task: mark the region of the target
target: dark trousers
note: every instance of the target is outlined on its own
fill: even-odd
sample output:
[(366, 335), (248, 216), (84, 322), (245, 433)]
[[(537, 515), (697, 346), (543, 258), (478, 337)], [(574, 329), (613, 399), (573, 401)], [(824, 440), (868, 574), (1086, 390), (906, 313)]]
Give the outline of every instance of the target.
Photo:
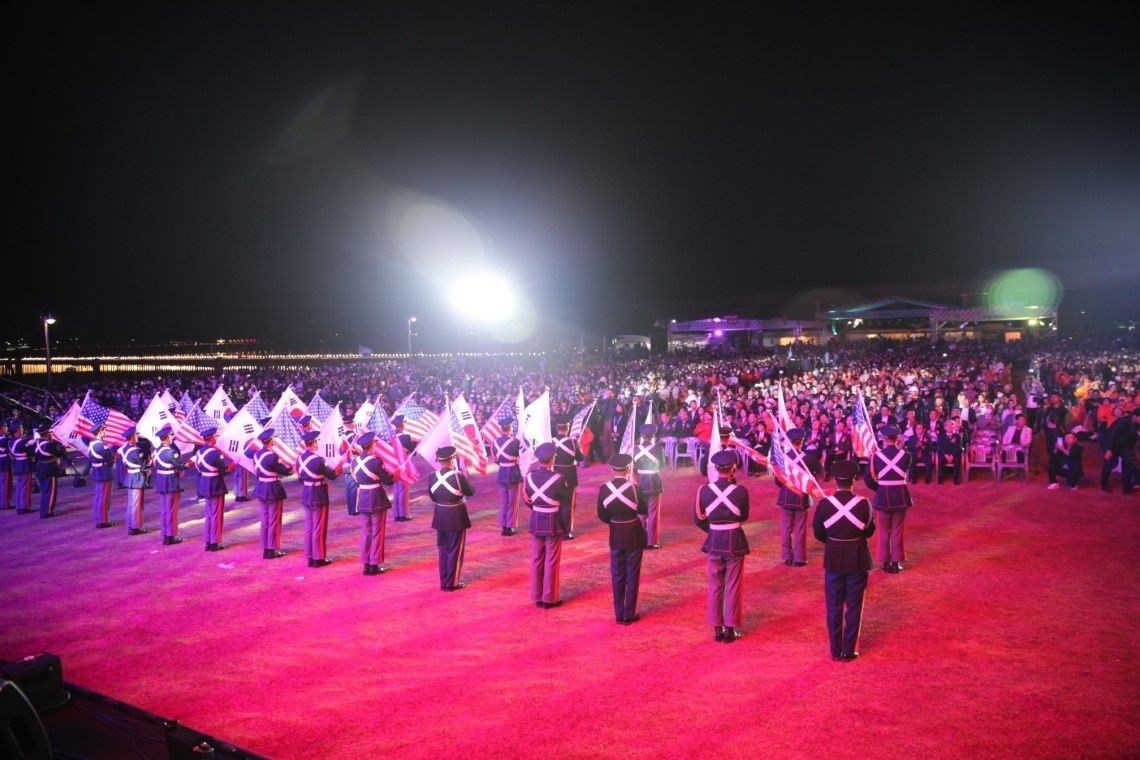
[(465, 543), (465, 530), (451, 531), (437, 530), (437, 542), (441, 588), (445, 589), (457, 586), (460, 581)]
[(57, 479), (53, 476), (47, 477), (37, 477), (40, 489), (40, 507), (39, 511), (41, 519), (51, 516), (54, 512), (57, 494)]
[(864, 595), (868, 580), (868, 572), (846, 573), (825, 570), (825, 596), (827, 615), (827, 624), (831, 655), (837, 657), (855, 652), (861, 625), (861, 619)]
[(643, 549), (610, 549), (611, 573), (615, 615), (618, 622), (632, 619), (636, 613), (641, 568), (643, 553)]

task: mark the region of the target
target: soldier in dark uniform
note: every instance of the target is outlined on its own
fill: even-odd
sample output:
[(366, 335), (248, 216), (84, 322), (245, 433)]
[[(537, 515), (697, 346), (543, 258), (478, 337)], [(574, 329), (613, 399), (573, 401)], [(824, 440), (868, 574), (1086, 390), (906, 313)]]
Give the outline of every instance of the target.
[(437, 542), (441, 588), (445, 591), (456, 591), (466, 587), (466, 583), (460, 580), (464, 555), (466, 530), (472, 526), (466, 507), (466, 498), (474, 495), (475, 491), (465, 475), (456, 468), (456, 450), (452, 445), (437, 449), (436, 458), (442, 467), (431, 475), (427, 494), (434, 505), (432, 528), (437, 531)]
[(872, 505), (875, 510), (880, 513), (881, 528), (878, 533), (878, 558), (885, 572), (896, 574), (902, 570), (905, 559), (904, 527), (907, 510), (913, 504), (905, 478), (910, 464), (910, 457), (906, 451), (898, 447), (899, 429), (889, 424), (880, 430), (885, 445), (873, 457), (871, 463), (871, 476), (877, 485)]
[(867, 540), (876, 530), (869, 501), (853, 493), (853, 482), (859, 471), (857, 463), (847, 460), (834, 462), (831, 474), (836, 478), (838, 489), (835, 494), (824, 498), (816, 508), (813, 523), (813, 533), (817, 539), (825, 544), (824, 560), (825, 594), (830, 651), (833, 659), (849, 662), (859, 657), (857, 645), (860, 628), (864, 595), (872, 562)]
[[(357, 444), (363, 453), (354, 461), (352, 475), (358, 484), (357, 510), (362, 518), (360, 558), (364, 566), (363, 574), (370, 576), (382, 574), (389, 569), (384, 566), (385, 552), (386, 513), (392, 506), (384, 487), (393, 484), (394, 478), (383, 466), (382, 461), (375, 451), (376, 435), (372, 432), (365, 432), (357, 438)], [(383, 414), (383, 409), (376, 412)]]
[(661, 530), (660, 521), (663, 486), (660, 473), (665, 461), (664, 450), (660, 443), (655, 441), (657, 426), (646, 423), (639, 428), (640, 439), (634, 447), (633, 459), (639, 486), (647, 501), (647, 511), (643, 520), (646, 531), (647, 549), (655, 550), (661, 547), (660, 540)]
[(57, 481), (61, 473), (60, 462), (72, 463), (63, 444), (51, 437), (51, 423), (45, 423), (40, 429), (40, 439), (35, 443), (36, 475), (40, 490), (40, 518), (45, 519), (53, 516), (57, 495)]
[(89, 446), (88, 455), (90, 473), (94, 491), (92, 505), (96, 528), (101, 529), (113, 527), (117, 524), (110, 520), (110, 500), (114, 474), (113, 470), (115, 455), (114, 449), (104, 441), (105, 426), (98, 426), (92, 431), (95, 437)]
[[(810, 495), (799, 495), (780, 482), (776, 505), (781, 509), (781, 558), (786, 566), (807, 566), (806, 556), (807, 512), (813, 504)], [(793, 460), (803, 461), (804, 455), (801, 448), (805, 433), (801, 428), (793, 428), (787, 432), (786, 437), (793, 447), (785, 453), (789, 463)]]
[(130, 427), (123, 433), (125, 441), (119, 450), (125, 467), (123, 486), (127, 492), (126, 519), (129, 535), (147, 534), (150, 530), (143, 527), (144, 519), (143, 515), (145, 490), (148, 486), (150, 458), (140, 445), (136, 428)]
[(694, 520), (697, 527), (708, 534), (701, 550), (707, 554), (708, 582), (707, 623), (714, 627), (714, 639), (719, 642), (732, 643), (741, 635), (738, 629), (742, 622), (743, 598), (743, 572), (744, 558), (750, 551), (742, 525), (749, 517), (749, 495), (745, 488), (734, 483), (737, 458), (732, 452), (722, 450), (712, 455), (712, 464), (716, 473), (716, 479), (700, 487), (696, 500)]
[(0, 510), (14, 509), (12, 502), (12, 461), (10, 451), (11, 437), (8, 431), (8, 421), (0, 419)]
[(264, 560), (270, 560), (285, 556), (285, 552), (281, 550), (281, 530), (283, 514), (283, 506), (286, 494), (281, 478), (292, 474), (292, 470), (280, 460), (279, 455), (269, 446), (275, 435), (274, 428), (266, 428), (257, 436), (262, 446), (251, 452), (257, 480), (254, 490), (254, 496), (259, 500), (260, 522), (260, 542)]
[(228, 490), (224, 477), (233, 467), (223, 454), (215, 445), (217, 429), (212, 427), (200, 432), (205, 441), (192, 456), (192, 464), (198, 471), (197, 496), (204, 501), (204, 538), (206, 551), (216, 552), (226, 549), (228, 545), (221, 543), (224, 521), (224, 501)]
[(32, 439), (24, 434), (22, 424), (18, 419), (13, 423), (10, 448), (15, 496), (14, 501), (17, 514), (27, 514), (33, 512), (31, 496), (32, 474), (34, 470), (34, 447)]
[(610, 569), (611, 573), (615, 618), (618, 623), (627, 625), (638, 621), (641, 617), (636, 613), (643, 551), (647, 543), (645, 528), (639, 516), (647, 515), (648, 506), (646, 498), (632, 476), (633, 459), (629, 455), (619, 454), (611, 458), (610, 464), (614, 472), (614, 478), (600, 486), (597, 501), (597, 513), (600, 520), (609, 525)]
[(499, 497), (499, 523), (502, 528), (502, 536), (509, 536), (517, 534), (519, 495), (522, 485), (522, 475), (519, 465), (520, 443), (512, 434), (515, 423), (511, 420), (505, 420), (501, 423), (504, 433), (493, 444), (495, 459), (499, 466), (497, 477)]
[(178, 447), (172, 444), (172, 427), (168, 424), (160, 428), (155, 435), (160, 439), (160, 445), (154, 455), (154, 487), (160, 503), (161, 525), (164, 546), (182, 543), (183, 539), (178, 537), (178, 512), (180, 504), (180, 496), (183, 489), (181, 480), (185, 465), (182, 460), (182, 455)]
[(564, 521), (569, 530), (563, 538), (571, 541), (574, 537), (576, 494), (578, 483), (577, 469), (579, 463), (584, 462), (585, 457), (580, 448), (577, 440), (569, 436), (570, 420), (567, 416), (561, 416), (555, 419), (556, 433), (552, 441), (555, 447), (554, 471), (562, 476), (570, 493), (567, 512)]
[(564, 520), (569, 497), (569, 491), (562, 477), (553, 471), (555, 448), (553, 443), (547, 442), (536, 447), (535, 454), (539, 466), (527, 475), (524, 481), (524, 496), (526, 503), (532, 511), (528, 527), (532, 536), (531, 571), (531, 597), (538, 607), (547, 609), (560, 606), (560, 568), (562, 536), (568, 531)]
[[(404, 522), (412, 520), (414, 516), (408, 514), (408, 484), (397, 478), (394, 483), (391, 501), (395, 521)], [(404, 431), (404, 419), (403, 415), (396, 415), (391, 422), (396, 434), (394, 444), (403, 448), (406, 457), (410, 457), (415, 450), (415, 445), (410, 435)], [(384, 410), (378, 407), (375, 413), (384, 414)]]
[(320, 433), (316, 430), (302, 434), (303, 449), (296, 462), (297, 473), (302, 482), (301, 502), (304, 513), (304, 536), (303, 541), (304, 555), (310, 568), (325, 567), (333, 562), (327, 557), (327, 535), (329, 504), (329, 481), (333, 481), (340, 475), (340, 471), (329, 466), (323, 457), (317, 454), (316, 449)]

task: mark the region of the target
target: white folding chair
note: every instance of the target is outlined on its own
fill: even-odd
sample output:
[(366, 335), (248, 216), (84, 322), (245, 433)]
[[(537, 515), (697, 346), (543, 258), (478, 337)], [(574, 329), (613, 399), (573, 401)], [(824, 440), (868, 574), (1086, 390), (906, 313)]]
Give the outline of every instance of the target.
[(698, 466), (700, 441), (698, 437), (692, 436), (680, 440), (675, 448), (674, 459), (674, 467), (676, 467), (676, 461), (683, 459), (687, 459), (692, 463), (694, 467)]
[(1001, 483), (1005, 470), (1022, 471), (1024, 480), (1028, 481), (1028, 467), (1032, 444), (1023, 449), (1019, 446), (1011, 445), (1003, 445), (1000, 450), (999, 456), (995, 457), (995, 482)]

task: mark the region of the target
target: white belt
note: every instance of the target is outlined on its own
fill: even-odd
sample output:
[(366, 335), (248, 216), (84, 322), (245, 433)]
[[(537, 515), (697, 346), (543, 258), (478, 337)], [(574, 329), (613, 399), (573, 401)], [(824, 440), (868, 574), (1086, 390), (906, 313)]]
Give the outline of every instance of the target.
[(877, 481), (879, 485), (892, 486), (906, 485), (906, 480), (888, 481), (881, 481)]
[(258, 480), (265, 483), (271, 482), (275, 482), (280, 479), (276, 477), (268, 478), (263, 477), (259, 477)]
[(638, 474), (647, 475), (655, 474), (659, 474), (659, 470), (640, 470), (640, 469), (636, 471)]
[(617, 520), (610, 520), (611, 524), (628, 524), (637, 522), (641, 522), (639, 518), (633, 518), (633, 519), (621, 521)]
[(713, 530), (729, 530), (736, 529), (741, 527), (741, 523), (712, 523), (708, 526)]
[(453, 504), (444, 504), (433, 502), (434, 506), (447, 507), (455, 507), (463, 505), (467, 502), (465, 499)]
[(325, 480), (324, 478), (312, 481), (303, 481), (303, 486), (316, 486), (325, 484)]
[(862, 540), (864, 539), (858, 538), (844, 539), (832, 537), (828, 537), (828, 541), (847, 542), (853, 542)]
[(203, 477), (217, 477), (219, 473), (201, 473), (200, 476)]
[(533, 511), (543, 513), (555, 513), (559, 511), (559, 507), (545, 507), (533, 506), (532, 509)]
[(379, 488), (380, 484), (373, 483), (371, 484), (359, 484), (358, 487), (359, 490), (373, 490)]

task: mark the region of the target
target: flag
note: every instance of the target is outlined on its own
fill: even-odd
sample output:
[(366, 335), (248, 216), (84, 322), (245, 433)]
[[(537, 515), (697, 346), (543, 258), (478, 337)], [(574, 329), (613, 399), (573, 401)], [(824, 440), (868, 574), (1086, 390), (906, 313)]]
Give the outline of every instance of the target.
[(111, 446), (120, 446), (125, 442), (122, 434), (135, 424), (128, 417), (120, 412), (103, 406), (91, 398), (89, 391), (81, 407), (76, 426), (77, 433), (89, 439), (94, 439), (94, 429), (102, 425), (106, 427), (105, 439)]
[(195, 403), (189, 395), (189, 393), (184, 391), (183, 396), (179, 399), (177, 408), (174, 412), (176, 417), (180, 420), (185, 420), (191, 409), (194, 407)]
[(865, 405), (863, 392), (860, 388), (856, 394), (856, 401), (853, 413), (853, 429), (852, 442), (854, 451), (857, 457), (871, 459), (879, 449), (874, 430), (871, 424)]
[(584, 456), (588, 458), (594, 436), (587, 423), (596, 405), (596, 401), (579, 411), (572, 420), (569, 432), (569, 436), (577, 440)]
[[(473, 465), (481, 475), (486, 475), (488, 463), (486, 450), (479, 434), (473, 413), (461, 392), (451, 405), (453, 433), (462, 432), (471, 445), (470, 450), (475, 459), (469, 459), (469, 464)], [(455, 425), (459, 427), (458, 432)]]
[(342, 467), (348, 460), (348, 446), (346, 440), (346, 431), (339, 404), (331, 410), (329, 416), (321, 426), (316, 451), (325, 461), (328, 466), (334, 469)]
[(544, 391), (541, 396), (526, 406), (519, 420), (518, 426), (521, 446), (520, 451), (520, 469), (525, 474), (532, 469), (536, 460), (533, 452), (538, 445), (552, 440), (551, 429), (551, 416), (549, 391)]
[(206, 404), (203, 411), (212, 419), (217, 426), (222, 427), (232, 418), (237, 411), (236, 407), (225, 391), (223, 386), (219, 386), (211, 398)]
[(272, 418), (271, 411), (262, 399), (260, 389), (254, 395), (247, 403), (245, 407), (253, 418), (258, 421)]
[(420, 441), (415, 451), (425, 458), (438, 472), (440, 464), (436, 459), (436, 451), (440, 448), (453, 445), (450, 425), (446, 419), (440, 417), (434, 425)]
[(312, 416), (315, 423), (312, 427), (315, 429), (323, 425), (332, 412), (332, 407), (316, 392), (308, 405), (308, 413)]
[(631, 415), (627, 416), (626, 425), (619, 443), (618, 453), (634, 456), (634, 449), (635, 435), (634, 430), (638, 425), (637, 420)]
[[(474, 468), (482, 475), (486, 476), (488, 463), (485, 450), (475, 431), (474, 418), (461, 394), (456, 400), (456, 404), (448, 403), (447, 408), (447, 415), (453, 443), (459, 456), (465, 462), (465, 467)], [(471, 420), (468, 424), (464, 418), (464, 415)]]
[(136, 425), (137, 430), (139, 435), (150, 440), (156, 450), (162, 443), (156, 434), (158, 430), (168, 424), (173, 428), (179, 424), (160, 395), (156, 393)]
[(784, 432), (778, 424), (773, 423), (772, 442), (769, 457), (769, 463), (776, 478), (790, 490), (799, 495), (808, 494), (817, 498), (822, 498), (825, 494), (814, 477), (800, 459), (794, 459), (788, 455), (788, 450), (792, 448)]
[(778, 404), (778, 420), (782, 430), (785, 433), (794, 427), (794, 421), (788, 412), (785, 403), (784, 391), (782, 385), (777, 385), (778, 394), (777, 398)]
[[(393, 416), (400, 415), (404, 417), (404, 429), (411, 437), (413, 441), (421, 441), (428, 436), (441, 417), (409, 397), (400, 406), (395, 412)], [(434, 459), (434, 451), (431, 451), (432, 459)]]
[(252, 458), (246, 453), (249, 448), (258, 449), (262, 446), (257, 436), (264, 430), (259, 423), (244, 408), (234, 413), (225, 428), (218, 433), (217, 442), (217, 447), (229, 459), (251, 472), (257, 472)]
[(506, 420), (514, 418), (514, 410), (513, 406), (509, 405), (509, 399), (505, 397), (496, 410), (486, 422), (480, 432), (481, 437), (486, 441), (488, 445), (493, 445), (496, 440), (503, 435), (502, 423)]
[(398, 439), (396, 432), (383, 409), (368, 404), (372, 413), (363, 428), (375, 434), (377, 439), (377, 453), (386, 468), (397, 479), (409, 484), (418, 479), (419, 473), (410, 456)]
[(358, 430), (363, 430), (369, 423), (376, 409), (375, 405), (370, 400), (367, 399), (358, 406), (353, 418)]
[(279, 398), (276, 404), (268, 416), (275, 419), (284, 409), (296, 419), (299, 419), (307, 414), (307, 408), (301, 400), (292, 389), (291, 386), (287, 386)]
[(176, 420), (180, 421), (185, 418), (185, 414), (180, 412), (179, 405), (167, 389), (160, 394), (161, 401), (167, 408)]
[(712, 462), (713, 455), (717, 453), (722, 449), (719, 432), (722, 422), (721, 412), (718, 393), (718, 403), (713, 406), (713, 421), (705, 473), (710, 482), (716, 481), (717, 477), (715, 468)]
[(271, 449), (277, 454), (279, 459), (293, 469), (303, 445), (300, 428), (296, 419), (290, 414), (283, 410), (278, 416), (270, 421), (269, 425), (274, 431), (274, 438), (270, 443)]
[(74, 401), (68, 411), (52, 426), (52, 436), (59, 442), (76, 449), (87, 455), (89, 447), (87, 443), (77, 430), (81, 407), (78, 402)]

